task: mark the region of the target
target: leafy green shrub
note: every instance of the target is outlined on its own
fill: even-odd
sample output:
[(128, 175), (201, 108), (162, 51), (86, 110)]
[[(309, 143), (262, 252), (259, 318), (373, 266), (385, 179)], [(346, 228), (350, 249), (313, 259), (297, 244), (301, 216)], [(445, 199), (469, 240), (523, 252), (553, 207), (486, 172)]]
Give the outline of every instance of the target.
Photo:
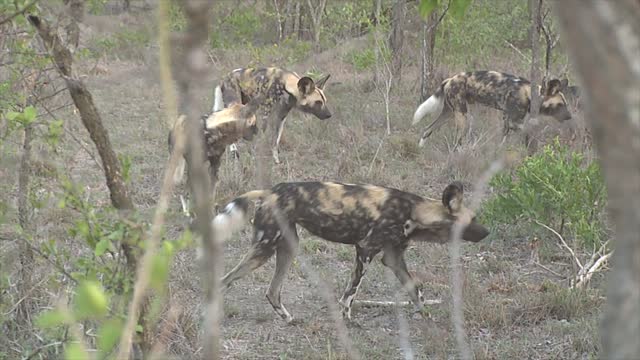
[[(518, 43), (526, 40), (527, 32), (530, 27), (530, 20), (526, 2), (486, 1), (474, 1), (468, 8), (463, 19), (458, 19), (453, 16), (445, 16), (439, 28), (437, 46), (443, 53), (443, 59), (449, 65), (464, 65), (488, 62), (495, 58), (497, 54), (507, 52), (511, 56), (513, 52), (506, 43)], [(518, 62), (522, 59), (518, 57)]]
[(108, 0), (88, 0), (87, 3), (87, 10), (90, 14), (95, 15), (100, 15), (104, 14), (105, 10), (105, 5), (107, 4)]
[(94, 39), (89, 47), (89, 53), (83, 53), (82, 57), (96, 57), (114, 55), (116, 54), (122, 57), (141, 57), (144, 53), (144, 48), (151, 42), (151, 34), (146, 30), (142, 29), (138, 30), (122, 29), (122, 30), (107, 36)]
[(532, 231), (542, 234), (545, 230), (535, 224), (535, 220), (545, 224), (562, 233), (567, 232), (585, 246), (592, 247), (600, 244), (605, 236), (604, 210), (606, 199), (606, 192), (600, 168), (596, 162), (586, 164), (583, 155), (571, 151), (565, 146), (561, 145), (557, 138), (553, 144), (546, 146), (543, 151), (527, 159), (511, 172), (497, 174), (490, 183), (496, 194), (484, 205), (483, 216), (490, 225), (520, 223), (532, 225)]
[(353, 51), (347, 54), (347, 58), (346, 61), (352, 65), (355, 69), (359, 71), (363, 71), (371, 68), (375, 65), (376, 61), (375, 50), (371, 48), (369, 48), (359, 51)]
[(275, 40), (273, 33), (270, 29), (271, 23), (269, 23), (270, 17), (266, 14), (258, 14), (254, 8), (250, 7), (237, 8), (226, 17), (220, 18), (216, 18), (214, 21), (213, 31), (210, 35), (210, 44), (212, 48), (220, 48), (227, 49), (231, 48), (252, 46), (260, 44), (273, 43)]
[[(322, 37), (335, 44), (337, 41), (355, 36), (359, 36), (362, 33), (368, 32), (371, 29), (372, 25), (368, 15), (371, 9), (371, 5), (369, 1), (365, 1), (360, 0), (346, 3), (337, 2), (328, 4), (325, 11), (325, 16), (322, 25)], [(385, 17), (382, 13), (380, 17)]]

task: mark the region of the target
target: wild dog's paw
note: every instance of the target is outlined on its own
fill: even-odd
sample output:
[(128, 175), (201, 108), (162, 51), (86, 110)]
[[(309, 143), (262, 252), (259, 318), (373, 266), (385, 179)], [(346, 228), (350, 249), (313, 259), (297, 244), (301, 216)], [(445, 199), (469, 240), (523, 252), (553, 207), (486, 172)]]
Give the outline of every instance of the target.
[(279, 154), (278, 150), (273, 150), (272, 152), (272, 156), (274, 160), (275, 164), (281, 164), (281, 161), (279, 157)]
[(348, 305), (341, 299), (338, 304), (339, 304), (341, 314), (343, 318), (348, 320), (351, 321), (351, 306)]

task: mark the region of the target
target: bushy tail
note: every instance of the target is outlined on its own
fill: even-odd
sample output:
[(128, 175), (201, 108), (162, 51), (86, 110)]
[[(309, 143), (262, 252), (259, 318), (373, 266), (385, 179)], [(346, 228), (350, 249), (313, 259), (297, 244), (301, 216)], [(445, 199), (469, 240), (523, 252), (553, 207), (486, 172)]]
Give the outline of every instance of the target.
[(220, 111), (224, 109), (224, 104), (222, 91), (220, 86), (219, 85), (215, 87), (214, 94), (214, 104), (212, 110), (212, 112), (216, 112)]
[(445, 82), (443, 82), (440, 87), (438, 91), (430, 97), (418, 107), (414, 114), (412, 125), (416, 124), (423, 118), (428, 115), (432, 115), (437, 118), (442, 112), (444, 108), (444, 88)]
[(217, 215), (213, 220), (213, 227), (215, 236), (217, 241), (227, 241), (236, 232), (242, 228), (247, 221), (247, 213), (250, 200), (251, 201), (263, 198), (269, 194), (271, 190), (255, 190), (246, 193), (236, 198), (226, 205), (222, 212)]

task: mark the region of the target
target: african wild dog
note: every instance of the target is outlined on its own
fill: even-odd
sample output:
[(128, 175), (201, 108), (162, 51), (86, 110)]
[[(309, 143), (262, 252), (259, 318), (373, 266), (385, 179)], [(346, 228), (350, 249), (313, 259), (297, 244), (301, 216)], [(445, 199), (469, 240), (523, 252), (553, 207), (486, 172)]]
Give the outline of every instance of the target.
[[(273, 67), (269, 68), (242, 68), (234, 70), (223, 78), (221, 85), (225, 107), (238, 103), (245, 104), (258, 95), (264, 95), (268, 101), (262, 105), (278, 103), (276, 118), (278, 123), (269, 125), (273, 126), (277, 125), (277, 132), (272, 140), (272, 155), (276, 163), (280, 164), (279, 153), (279, 146), (288, 113), (294, 108), (303, 112), (311, 114), (322, 120), (329, 119), (332, 115), (327, 105), (327, 101), (323, 89), (330, 75), (324, 77), (315, 83), (310, 77), (301, 77), (295, 73), (279, 68)], [(269, 124), (260, 124), (264, 128)]]
[[(262, 96), (256, 97), (246, 105), (234, 104), (227, 108), (223, 108), (222, 92), (218, 86), (215, 90), (215, 99), (212, 113), (201, 117), (206, 157), (209, 168), (209, 173), (214, 191), (212, 191), (212, 197), (215, 197), (215, 186), (217, 182), (220, 163), (226, 147), (242, 138), (250, 141), (257, 132), (256, 116), (255, 114), (263, 98)], [(168, 136), (169, 151), (172, 152), (176, 141), (175, 137), (180, 133), (185, 137), (185, 145), (189, 140), (186, 133), (185, 121), (186, 117), (183, 115), (178, 118)], [(182, 183), (186, 164), (187, 154), (183, 154), (173, 175), (174, 183)], [(184, 199), (181, 199), (185, 208)]]
[(247, 219), (247, 211), (250, 200), (260, 200), (253, 222), (254, 232), (251, 248), (236, 267), (223, 277), (223, 287), (227, 288), (234, 282), (261, 266), (275, 253), (276, 257), (276, 269), (266, 296), (277, 313), (289, 323), (293, 318), (281, 303), (280, 295), (283, 281), (292, 262), (299, 242), (295, 225), (299, 225), (311, 233), (326, 240), (355, 246), (356, 251), (355, 266), (351, 279), (340, 301), (344, 316), (350, 318), (352, 303), (365, 272), (365, 268), (379, 252), (383, 252), (382, 263), (390, 268), (408, 291), (414, 304), (420, 305), (422, 295), (408, 271), (403, 254), (411, 240), (442, 243), (449, 241), (453, 224), (458, 220), (469, 225), (464, 229), (462, 236), (464, 240), (478, 242), (488, 235), (488, 230), (476, 222), (472, 211), (463, 206), (463, 186), (458, 181), (448, 185), (443, 192), (442, 201), (428, 200), (416, 195), (395, 189), (371, 185), (358, 185), (329, 182), (294, 182), (276, 184), (272, 189), (247, 192), (233, 200), (213, 220), (217, 240), (225, 241), (241, 228)]
[[(420, 140), (420, 146), (424, 146), (426, 139), (449, 119), (453, 113), (457, 130), (457, 145), (460, 145), (466, 131), (467, 123), (466, 116), (468, 104), (477, 103), (503, 111), (503, 142), (510, 130), (517, 130), (523, 127), (525, 117), (530, 109), (531, 86), (529, 81), (523, 78), (512, 75), (494, 71), (476, 71), (459, 73), (443, 81), (436, 93), (419, 106), (415, 112), (412, 125), (416, 124), (427, 115), (432, 115), (436, 119), (427, 126)], [(541, 90), (543, 97), (540, 107), (540, 114), (552, 117), (560, 121), (565, 121), (572, 118), (562, 91), (567, 85), (567, 80), (552, 79)]]

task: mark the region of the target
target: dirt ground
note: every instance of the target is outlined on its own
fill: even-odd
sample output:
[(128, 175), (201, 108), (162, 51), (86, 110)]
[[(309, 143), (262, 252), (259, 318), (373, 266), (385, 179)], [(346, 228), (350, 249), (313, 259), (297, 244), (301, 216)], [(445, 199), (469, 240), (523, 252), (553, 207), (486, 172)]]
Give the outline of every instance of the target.
[[(328, 243), (302, 231), (298, 257), (287, 278), (283, 291), (283, 302), (298, 321), (288, 326), (275, 313), (264, 296), (274, 269), (274, 259), (241, 281), (225, 294), (223, 330), (224, 359), (348, 359), (345, 341), (364, 359), (455, 359), (456, 353), (450, 316), (450, 266), (447, 245), (413, 244), (407, 251), (408, 267), (424, 285), (426, 298), (442, 300), (442, 304), (428, 305), (426, 318), (409, 308), (382, 307), (354, 309), (353, 321), (346, 324), (348, 337), (338, 331), (327, 299), (336, 304), (350, 276), (355, 251), (350, 247)], [(446, 126), (433, 136), (425, 148), (417, 148), (421, 128), (409, 126), (419, 91), (417, 66), (408, 66), (391, 97), (392, 135), (385, 136), (384, 104), (378, 90), (371, 90), (372, 72), (358, 72), (339, 60), (348, 44), (309, 58), (291, 68), (301, 72), (314, 67), (332, 75), (325, 91), (334, 116), (326, 122), (293, 112), (286, 126), (281, 155), (285, 162), (272, 168), (273, 182), (301, 180), (327, 180), (371, 183), (394, 187), (436, 199), (451, 180), (461, 180), (469, 190), (482, 172), (507, 149), (523, 156), (516, 139), (500, 149), (499, 144), (500, 115), (496, 112), (474, 107), (473, 141), (454, 154), (448, 150), (454, 128)], [(463, 244), (464, 298), (467, 336), (477, 359), (592, 359), (598, 351), (597, 327), (603, 297), (596, 277), (591, 288), (577, 295), (565, 291), (572, 260), (550, 239), (542, 249), (532, 249), (530, 236), (513, 229), (497, 229), (480, 244)], [(141, 56), (105, 56), (98, 61), (101, 71), (95, 71), (96, 60), (86, 60), (81, 66), (117, 153), (132, 156), (131, 189), (136, 206), (149, 215), (156, 204), (167, 155), (167, 126), (163, 111), (155, 45), (148, 47)], [(177, 313), (170, 332), (167, 355), (182, 359), (197, 358), (200, 354), (203, 288), (193, 248), (178, 254), (171, 270), (169, 306)], [(95, 150), (77, 116), (69, 109), (57, 113), (80, 141), (75, 142), (66, 134), (58, 160), (65, 163), (72, 177), (92, 190), (90, 196), (100, 203), (109, 201), (101, 171), (94, 160)], [(223, 165), (217, 198), (221, 204), (241, 193), (255, 188), (255, 164), (250, 145), (242, 143), (239, 165), (229, 158)], [(397, 281), (377, 258), (369, 268), (356, 299), (371, 300), (409, 300)], [(211, 107), (213, 86), (224, 72), (246, 65), (240, 54), (214, 51), (208, 81), (210, 87), (199, 91), (200, 109), (204, 114)], [(248, 249), (249, 227), (225, 246), (225, 269), (230, 270)], [(187, 225), (174, 196), (168, 216), (167, 238), (178, 237)], [(53, 215), (44, 218), (53, 233), (62, 225)], [(538, 250), (543, 268), (532, 260)], [(552, 123), (555, 132), (567, 130)]]

